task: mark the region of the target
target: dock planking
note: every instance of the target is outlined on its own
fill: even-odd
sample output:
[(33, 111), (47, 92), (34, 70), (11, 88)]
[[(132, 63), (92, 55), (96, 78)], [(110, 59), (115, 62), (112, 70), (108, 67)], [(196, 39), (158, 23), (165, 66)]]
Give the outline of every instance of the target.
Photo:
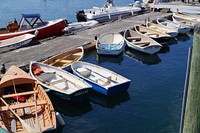
[(6, 68), (10, 67), (11, 65), (15, 65), (21, 67), (28, 66), (31, 60), (32, 61), (40, 61), (59, 53), (79, 46), (94, 44), (94, 37), (95, 35), (99, 35), (107, 33), (118, 32), (122, 32), (129, 28), (133, 28), (135, 24), (136, 25), (140, 25), (145, 23), (145, 19), (149, 18), (152, 20), (154, 20), (158, 18), (167, 17), (172, 15), (168, 13), (154, 12), (144, 14), (135, 16), (124, 19), (106, 23), (93, 28), (82, 31), (76, 32), (75, 34), (66, 36), (64, 35), (59, 37), (55, 37), (49, 38), (45, 40), (40, 40), (34, 45), (17, 49), (15, 50), (0, 54), (0, 64), (4, 63), (6, 66)]

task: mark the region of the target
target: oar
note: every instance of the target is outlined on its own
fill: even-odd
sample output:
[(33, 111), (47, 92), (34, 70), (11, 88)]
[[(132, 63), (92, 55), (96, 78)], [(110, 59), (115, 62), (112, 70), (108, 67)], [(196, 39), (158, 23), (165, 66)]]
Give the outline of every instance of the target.
[(40, 130), (38, 121), (37, 108), (37, 103), (36, 92), (34, 88), (35, 93), (34, 91), (34, 95), (35, 107), (35, 115), (36, 117), (35, 122), (36, 120), (35, 125), (35, 129), (37, 133), (40, 133)]
[(118, 82), (108, 78), (94, 71), (93, 71), (90, 69), (86, 67), (85, 66), (86, 69), (102, 77), (116, 84), (118, 83)]
[(23, 127), (24, 128), (25, 128), (27, 132), (31, 133), (35, 133), (35, 130), (31, 127), (22, 119), (18, 116), (12, 108), (10, 108), (10, 107), (3, 98), (0, 97), (1, 100), (8, 108), (19, 120), (21, 123)]

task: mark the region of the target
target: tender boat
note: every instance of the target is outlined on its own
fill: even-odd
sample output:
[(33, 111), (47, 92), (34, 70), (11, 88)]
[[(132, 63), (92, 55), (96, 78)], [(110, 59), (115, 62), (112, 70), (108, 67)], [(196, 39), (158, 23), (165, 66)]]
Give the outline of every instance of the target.
[(144, 27), (145, 26), (141, 26), (137, 25), (139, 26), (135, 26), (135, 31), (136, 31), (145, 35), (153, 39), (158, 42), (165, 42), (169, 40), (170, 39), (170, 35), (168, 35), (168, 34), (157, 31), (150, 28)]
[(157, 21), (158, 24), (163, 25), (169, 28), (174, 29), (178, 31), (178, 33), (184, 34), (189, 32), (191, 29), (189, 26), (185, 26), (181, 25), (169, 20), (162, 18), (158, 18)]
[(25, 132), (34, 133), (39, 132), (43, 132), (53, 130), (56, 128), (56, 117), (55, 113), (54, 108), (48, 96), (41, 86), (37, 84), (37, 82), (25, 72), (19, 68), (15, 66), (11, 66), (2, 78), (0, 82), (0, 96), (1, 94), (0, 101), (1, 101), (0, 106), (0, 117), (1, 115), (0, 124), (1, 128), (2, 128), (10, 132), (20, 133)]
[(166, 27), (162, 25), (154, 24), (156, 23), (147, 22), (146, 24), (146, 28), (147, 27), (154, 30), (164, 33), (171, 35), (169, 36), (172, 37), (176, 37), (178, 35), (178, 31), (174, 29)]
[(101, 36), (100, 36), (96, 43), (96, 47), (97, 51), (98, 54), (111, 55), (118, 55), (124, 51), (125, 46), (124, 39), (122, 35), (118, 33), (107, 33), (109, 34), (105, 34)]
[(69, 23), (67, 27), (65, 27), (63, 31), (66, 33), (68, 33), (78, 30), (83, 30), (91, 28), (97, 25), (98, 23), (98, 21), (94, 20), (89, 20), (91, 21), (81, 22), (75, 22)]
[(112, 71), (107, 69), (90, 63), (79, 61), (78, 62), (74, 62), (71, 66), (73, 73), (78, 76), (85, 80), (90, 84), (91, 84), (94, 90), (108, 96), (113, 95), (114, 95), (123, 91), (127, 90), (130, 84), (131, 80), (128, 79)]
[(126, 42), (127, 46), (133, 49), (138, 50), (145, 53), (152, 54), (156, 53), (157, 52), (161, 49), (162, 45), (157, 42), (154, 40), (142, 34), (137, 32), (130, 29), (127, 29), (124, 33), (124, 39)]
[(49, 21), (43, 21), (40, 16), (40, 14), (22, 14), (22, 17), (20, 22), (18, 25), (17, 21), (12, 22), (8, 23), (8, 24), (7, 28), (1, 28), (0, 31), (0, 40), (2, 40), (7, 39), (12, 37), (21, 35), (29, 33), (32, 34), (34, 34), (37, 29), (38, 33), (38, 36), (37, 34), (36, 39), (42, 39), (53, 36), (59, 36), (63, 34), (63, 30), (67, 24), (67, 22), (65, 18), (57, 19)]
[(81, 79), (68, 72), (58, 68), (41, 63), (37, 62), (30, 62), (30, 75), (35, 79), (36, 79), (39, 84), (48, 89), (48, 90), (45, 91), (52, 91), (58, 96), (63, 99), (71, 100), (75, 100), (74, 101), (86, 98), (86, 97), (88, 93), (91, 88), (91, 86), (87, 83)]
[(70, 65), (74, 62), (77, 61), (81, 60), (84, 54), (84, 50), (82, 46), (80, 47), (79, 47), (66, 51), (62, 53), (60, 53), (47, 59), (42, 62), (45, 64), (49, 64), (47, 65), (53, 66), (70, 71), (71, 69)]
[(3, 40), (0, 41), (0, 53), (6, 52), (11, 50), (19, 48), (25, 46), (31, 42), (35, 36), (35, 35), (27, 33), (28, 34), (25, 34), (18, 36)]
[(188, 20), (193, 21), (197, 23), (200, 22), (200, 18), (195, 16), (190, 15), (178, 12), (174, 12), (173, 15), (175, 18), (179, 18)]
[[(95, 20), (99, 22), (104, 22), (110, 20), (117, 20), (119, 16), (123, 17), (125, 16), (129, 16), (133, 15), (138, 12), (142, 10), (141, 9), (140, 7), (130, 6), (114, 6), (114, 4), (112, 3), (108, 3), (103, 7), (94, 7), (91, 9), (86, 9), (82, 11), (78, 11), (77, 16), (78, 21), (84, 20)], [(85, 16), (85, 19), (84, 18)]]
[(172, 17), (173, 22), (174, 22), (183, 26), (187, 26), (191, 28), (192, 29), (194, 29), (194, 25), (195, 26), (197, 22), (195, 21), (189, 20), (182, 18), (180, 18), (173, 16)]

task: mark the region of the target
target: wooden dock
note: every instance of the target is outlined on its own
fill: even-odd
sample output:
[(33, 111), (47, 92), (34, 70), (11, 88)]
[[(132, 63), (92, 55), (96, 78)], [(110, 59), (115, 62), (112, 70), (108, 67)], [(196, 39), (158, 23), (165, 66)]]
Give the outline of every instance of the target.
[(43, 40), (38, 41), (36, 44), (31, 46), (25, 47), (18, 49), (5, 53), (0, 54), (0, 64), (4, 63), (6, 67), (7, 68), (13, 65), (20, 66), (18, 67), (28, 66), (29, 62), (32, 61), (40, 61), (58, 53), (63, 52), (72, 48), (74, 48), (79, 46), (86, 45), (85, 46), (93, 44), (95, 35), (99, 35), (107, 33), (116, 32), (122, 32), (126, 29), (131, 28), (138, 24), (139, 25), (144, 24), (145, 20), (145, 19), (150, 18), (150, 20), (154, 20), (159, 17), (161, 18), (166, 17), (168, 17), (172, 14), (168, 13), (154, 12), (149, 12), (151, 13), (147, 13), (120, 20), (118, 20), (113, 22), (109, 22), (105, 24), (86, 30), (77, 32), (73, 35), (67, 35), (69, 36), (64, 35), (59, 37), (54, 37)]

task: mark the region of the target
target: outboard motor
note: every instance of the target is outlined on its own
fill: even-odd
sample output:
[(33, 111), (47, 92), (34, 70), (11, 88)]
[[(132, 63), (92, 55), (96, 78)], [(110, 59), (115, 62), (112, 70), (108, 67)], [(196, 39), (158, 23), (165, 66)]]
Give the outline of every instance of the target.
[(76, 17), (79, 23), (80, 22), (86, 22), (87, 20), (85, 13), (82, 9), (80, 12), (79, 10), (76, 14)]

